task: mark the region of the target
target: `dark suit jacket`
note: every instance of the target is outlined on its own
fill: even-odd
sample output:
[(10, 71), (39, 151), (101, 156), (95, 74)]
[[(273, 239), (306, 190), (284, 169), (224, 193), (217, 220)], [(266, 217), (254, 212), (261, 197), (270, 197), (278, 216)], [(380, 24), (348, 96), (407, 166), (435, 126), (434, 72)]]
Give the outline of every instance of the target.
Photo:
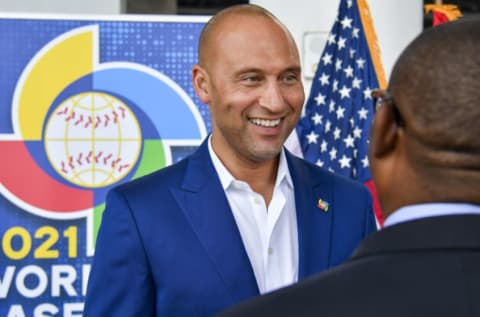
[[(135, 181), (122, 185), (109, 193), (106, 201), (107, 206), (97, 240), (96, 251), (90, 275), (85, 307), (85, 317), (134, 316), (210, 316), (229, 306), (259, 294), (254, 274), (226, 197), (209, 155), (207, 143), (205, 142), (193, 155), (178, 163)], [(319, 168), (287, 153), (287, 161), (294, 185), (298, 227), (299, 253), (299, 278), (301, 279), (340, 263), (347, 259), (361, 240), (375, 228), (370, 195), (363, 186)], [(317, 207), (319, 198), (330, 203), (327, 213)]]
[(434, 217), (407, 222), (389, 227), (373, 234), (364, 240), (349, 261), (335, 268), (292, 286), (242, 304), (221, 315), (223, 317), (246, 316), (319, 316), (323, 317), (334, 316), (384, 316), (395, 317), (428, 316), (437, 317), (480, 316), (480, 216), (471, 215)]

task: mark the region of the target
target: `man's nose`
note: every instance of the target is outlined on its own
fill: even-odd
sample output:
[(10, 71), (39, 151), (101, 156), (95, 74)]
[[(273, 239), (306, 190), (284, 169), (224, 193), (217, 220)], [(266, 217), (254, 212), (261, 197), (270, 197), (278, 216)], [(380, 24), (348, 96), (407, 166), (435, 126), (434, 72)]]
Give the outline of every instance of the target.
[(282, 89), (281, 84), (275, 81), (267, 84), (265, 86), (260, 99), (260, 105), (268, 109), (272, 112), (279, 112), (284, 110), (285, 106), (285, 102), (284, 93)]

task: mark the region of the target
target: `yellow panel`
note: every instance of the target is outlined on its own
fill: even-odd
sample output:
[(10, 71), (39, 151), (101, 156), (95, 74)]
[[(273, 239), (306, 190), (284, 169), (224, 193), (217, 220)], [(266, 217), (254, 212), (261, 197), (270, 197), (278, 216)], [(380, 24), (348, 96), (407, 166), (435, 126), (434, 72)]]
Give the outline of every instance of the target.
[(77, 79), (92, 72), (93, 68), (93, 38), (94, 34), (90, 29), (89, 31), (76, 34), (66, 37), (41, 54), (34, 57), (33, 64), (28, 74), (24, 77), (25, 81), (20, 94), (19, 100), (18, 111), (20, 126), (20, 132), (24, 140), (41, 140), (42, 127), (44, 119), (49, 108), (55, 99), (64, 89), (67, 86)]

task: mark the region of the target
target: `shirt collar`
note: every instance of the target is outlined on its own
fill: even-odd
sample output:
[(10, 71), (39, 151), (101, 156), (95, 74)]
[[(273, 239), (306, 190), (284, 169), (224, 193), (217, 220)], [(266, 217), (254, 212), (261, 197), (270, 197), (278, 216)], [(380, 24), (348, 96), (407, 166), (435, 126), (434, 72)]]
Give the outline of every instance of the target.
[(480, 205), (477, 205), (465, 203), (427, 203), (425, 204), (420, 204), (405, 206), (398, 209), (391, 214), (385, 219), (384, 226), (385, 227), (408, 221), (415, 220), (428, 217), (453, 215), (468, 214), (480, 214)]
[[(223, 188), (225, 190), (229, 187), (232, 182), (236, 180), (223, 164), (215, 153), (211, 144), (211, 134), (208, 141), (208, 148), (211, 159), (215, 169), (216, 170)], [(291, 176), (289, 172), (286, 157), (285, 150), (282, 148), (280, 155), (279, 165), (278, 167), (275, 188), (279, 186), (284, 179), (286, 181), (290, 188), (293, 188), (293, 184)]]

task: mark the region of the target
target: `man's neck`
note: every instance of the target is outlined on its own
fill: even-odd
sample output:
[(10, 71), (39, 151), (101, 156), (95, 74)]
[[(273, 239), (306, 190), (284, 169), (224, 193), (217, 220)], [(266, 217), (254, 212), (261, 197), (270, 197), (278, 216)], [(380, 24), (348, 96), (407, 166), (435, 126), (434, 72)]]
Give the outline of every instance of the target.
[(220, 151), (216, 150), (210, 138), (210, 146), (215, 155), (227, 171), (236, 179), (248, 183), (251, 189), (263, 196), (266, 204), (268, 206), (272, 197), (278, 171), (281, 153), (277, 154), (274, 158), (268, 160), (256, 161), (243, 157), (231, 152), (227, 149)]
[(245, 162), (239, 159), (233, 160), (223, 160), (220, 156), (219, 158), (235, 179), (248, 183), (252, 190), (262, 195), (268, 207), (272, 197), (278, 171), (279, 155), (276, 158), (259, 163), (251, 164), (251, 162)]

